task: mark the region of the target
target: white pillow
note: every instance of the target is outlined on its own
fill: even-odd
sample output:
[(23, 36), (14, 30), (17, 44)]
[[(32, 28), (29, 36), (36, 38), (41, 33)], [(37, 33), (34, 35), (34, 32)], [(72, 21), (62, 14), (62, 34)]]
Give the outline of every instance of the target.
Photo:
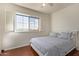
[(56, 37), (63, 39), (70, 39), (71, 35), (70, 33), (66, 32), (63, 32), (59, 33), (60, 34)]
[(53, 37), (57, 37), (57, 33), (53, 32), (52, 32), (48, 34), (50, 35), (49, 36)]

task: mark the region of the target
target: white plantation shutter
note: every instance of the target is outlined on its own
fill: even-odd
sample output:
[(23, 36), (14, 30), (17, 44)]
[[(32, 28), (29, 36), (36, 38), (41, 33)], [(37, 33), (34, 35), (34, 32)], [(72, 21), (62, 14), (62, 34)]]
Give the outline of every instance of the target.
[(34, 31), (39, 30), (39, 18), (37, 17), (32, 16), (28, 16), (24, 15), (16, 14), (15, 27), (15, 32), (23, 32)]

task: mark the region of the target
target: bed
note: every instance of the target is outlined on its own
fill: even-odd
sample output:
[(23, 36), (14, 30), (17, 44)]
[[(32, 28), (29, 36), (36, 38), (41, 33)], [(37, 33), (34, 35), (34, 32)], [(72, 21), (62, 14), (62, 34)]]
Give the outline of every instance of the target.
[[(55, 37), (51, 36), (47, 36), (45, 37), (40, 37), (32, 38), (30, 42), (31, 42), (31, 47), (37, 52), (39, 56), (64, 56), (74, 49), (75, 47), (74, 41), (71, 39), (69, 38), (71, 37), (68, 38), (64, 37), (66, 38), (61, 38), (57, 37), (53, 36)], [(60, 34), (59, 36), (61, 36)], [(69, 36), (68, 34), (67, 35)]]

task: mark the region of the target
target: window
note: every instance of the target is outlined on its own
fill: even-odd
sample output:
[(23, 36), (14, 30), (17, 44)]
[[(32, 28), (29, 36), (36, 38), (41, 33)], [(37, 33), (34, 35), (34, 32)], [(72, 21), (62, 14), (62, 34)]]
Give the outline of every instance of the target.
[(39, 17), (32, 16), (28, 16), (19, 14), (16, 14), (15, 27), (15, 32), (22, 32), (35, 31), (39, 30)]
[(32, 17), (30, 17), (30, 30), (38, 30), (38, 18)]

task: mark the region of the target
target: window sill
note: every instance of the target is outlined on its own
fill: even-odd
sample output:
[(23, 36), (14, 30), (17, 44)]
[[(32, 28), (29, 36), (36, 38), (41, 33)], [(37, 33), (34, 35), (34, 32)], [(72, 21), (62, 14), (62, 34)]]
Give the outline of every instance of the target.
[(24, 32), (18, 31), (14, 32), (16, 31), (13, 32), (18, 33), (38, 33), (43, 31), (25, 31)]

